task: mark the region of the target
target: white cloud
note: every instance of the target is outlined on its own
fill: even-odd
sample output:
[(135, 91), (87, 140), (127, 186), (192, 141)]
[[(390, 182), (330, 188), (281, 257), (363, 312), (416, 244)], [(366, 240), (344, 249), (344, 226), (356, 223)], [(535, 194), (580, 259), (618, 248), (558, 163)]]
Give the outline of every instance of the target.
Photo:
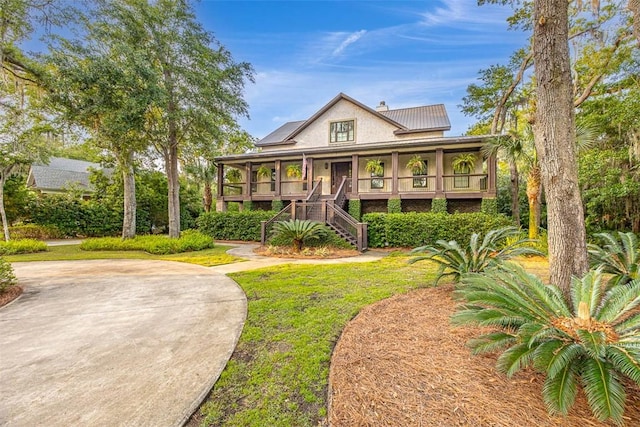
[(350, 45), (358, 41), (361, 37), (365, 35), (367, 31), (365, 30), (360, 30), (349, 35), (332, 53), (333, 56), (338, 56)]
[(509, 9), (505, 6), (484, 5), (480, 8), (475, 0), (445, 0), (443, 7), (437, 7), (432, 11), (422, 13), (422, 24), (429, 26), (439, 26), (444, 25), (451, 26), (455, 23), (478, 24), (486, 25), (491, 24), (495, 24), (504, 25)]

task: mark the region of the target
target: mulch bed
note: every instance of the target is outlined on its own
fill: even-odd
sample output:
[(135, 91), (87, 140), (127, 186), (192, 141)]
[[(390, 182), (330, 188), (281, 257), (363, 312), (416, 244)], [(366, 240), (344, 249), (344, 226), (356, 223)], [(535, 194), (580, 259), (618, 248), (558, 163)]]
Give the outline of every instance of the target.
[(22, 294), (23, 290), (20, 286), (15, 285), (10, 287), (3, 292), (0, 293), (0, 307), (4, 306), (14, 300)]
[[(353, 426), (498, 426), (584, 427), (613, 425), (599, 422), (592, 417), (584, 395), (580, 392), (575, 405), (568, 417), (548, 416), (541, 394), (544, 377), (531, 370), (522, 371), (510, 379), (495, 370), (496, 354), (473, 356), (464, 343), (479, 333), (477, 328), (450, 326), (449, 318), (456, 306), (451, 297), (452, 285), (434, 288), (422, 289), (385, 300), (364, 309), (345, 329), (333, 353), (330, 376), (330, 425), (334, 427)], [(640, 426), (640, 387), (631, 384), (627, 389), (625, 426)]]
[(261, 246), (253, 250), (258, 255), (277, 258), (298, 259), (331, 259), (353, 257), (361, 254), (356, 250), (333, 248), (327, 248), (323, 255), (314, 255), (315, 248), (311, 248), (311, 252), (309, 254), (301, 253), (295, 253), (292, 249), (284, 247), (276, 248), (282, 252), (276, 252), (270, 251), (268, 247)]

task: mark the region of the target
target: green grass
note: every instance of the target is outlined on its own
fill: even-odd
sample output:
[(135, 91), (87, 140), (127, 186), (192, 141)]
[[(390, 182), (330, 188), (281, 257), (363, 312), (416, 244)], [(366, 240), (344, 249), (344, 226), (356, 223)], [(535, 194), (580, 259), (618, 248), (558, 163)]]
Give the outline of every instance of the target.
[(235, 352), (202, 409), (205, 423), (209, 425), (248, 426), (316, 426), (326, 414), (329, 364), (333, 348), (344, 326), (365, 306), (393, 295), (417, 288), (431, 285), (435, 277), (435, 267), (429, 262), (407, 265), (407, 256), (395, 256), (372, 263), (356, 264), (299, 266), (287, 265), (231, 275), (243, 288), (248, 298), (248, 317)]
[(242, 259), (225, 253), (231, 246), (221, 245), (217, 244), (213, 249), (209, 249), (198, 251), (164, 255), (155, 255), (140, 251), (85, 251), (81, 250), (79, 245), (71, 245), (53, 246), (46, 252), (16, 255), (10, 255), (3, 257), (10, 262), (50, 261), (59, 260), (79, 260), (102, 259), (152, 259), (183, 262), (207, 266), (212, 266), (236, 262)]

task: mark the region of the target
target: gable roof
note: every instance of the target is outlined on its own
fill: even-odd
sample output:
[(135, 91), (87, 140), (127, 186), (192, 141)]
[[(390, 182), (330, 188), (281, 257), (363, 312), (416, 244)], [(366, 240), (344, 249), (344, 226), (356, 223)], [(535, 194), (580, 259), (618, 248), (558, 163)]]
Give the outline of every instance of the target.
[(307, 120), (286, 123), (256, 143), (256, 146), (274, 145), (295, 144), (294, 137), (306, 128), (342, 99), (352, 103), (398, 128), (395, 133), (400, 134), (429, 131), (444, 130), (449, 130), (451, 126), (445, 108), (443, 104), (383, 111), (377, 111), (342, 93), (339, 94)]
[(31, 166), (27, 182), (28, 185), (44, 191), (57, 191), (67, 189), (70, 185), (74, 185), (83, 190), (91, 192), (93, 189), (89, 181), (89, 168), (102, 169), (99, 164), (90, 162), (63, 158), (52, 157), (47, 165), (39, 164), (35, 164)]

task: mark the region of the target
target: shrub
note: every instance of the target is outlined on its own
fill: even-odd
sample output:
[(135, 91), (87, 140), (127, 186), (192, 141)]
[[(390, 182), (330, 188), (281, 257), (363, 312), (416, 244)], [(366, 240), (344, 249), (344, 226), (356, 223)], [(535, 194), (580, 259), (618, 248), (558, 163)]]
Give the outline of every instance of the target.
[(490, 230), (511, 225), (511, 221), (503, 215), (488, 215), (480, 213), (462, 213), (458, 214), (430, 213), (422, 213), (410, 212), (397, 214), (385, 214), (377, 213), (364, 215), (362, 221), (368, 223), (368, 243), (371, 248), (388, 246), (395, 247), (413, 247), (432, 244), (439, 240), (464, 242), (468, 241), (473, 233), (485, 234)]
[(39, 240), (31, 239), (15, 239), (17, 240), (3, 241), (0, 242), (0, 255), (9, 255), (29, 253), (47, 251), (47, 244)]
[(266, 221), (272, 218), (276, 212), (270, 211), (244, 211), (240, 212), (214, 212), (204, 213), (198, 218), (197, 222), (198, 230), (203, 233), (217, 240), (228, 240), (257, 241), (261, 241), (261, 221)]
[(539, 252), (544, 255), (548, 255), (548, 236), (546, 230), (541, 229), (538, 234), (538, 239), (528, 239), (528, 232), (522, 231), (517, 235), (507, 238), (507, 243), (509, 244), (517, 240), (522, 240), (527, 242), (523, 245), (533, 248)]
[(447, 213), (447, 200), (444, 198), (437, 198), (432, 200), (431, 208), (431, 212), (434, 213)]
[(88, 251), (115, 251), (119, 250), (124, 251), (134, 250), (143, 251), (154, 254), (168, 254), (202, 250), (215, 247), (212, 238), (194, 230), (187, 230), (182, 232), (180, 238), (174, 239), (167, 236), (137, 236), (132, 239), (124, 239), (112, 237), (100, 238), (92, 238), (84, 240), (80, 245), (80, 249)]
[(9, 228), (10, 235), (12, 239), (36, 239), (40, 240), (57, 239), (63, 238), (64, 236), (57, 227), (49, 225), (50, 226), (33, 224), (25, 224), (23, 225), (13, 226)]
[[(354, 249), (354, 246), (344, 240), (331, 230), (325, 226), (326, 232), (325, 234), (321, 236), (316, 240), (309, 240), (305, 242), (305, 247), (309, 247), (318, 248), (325, 247), (347, 249)], [(268, 243), (270, 246), (279, 247), (291, 245), (291, 241), (281, 236), (277, 236), (273, 235), (268, 239)]]
[(510, 377), (521, 369), (531, 366), (547, 375), (542, 391), (543, 398), (550, 413), (567, 414), (573, 405), (580, 383), (595, 417), (603, 421), (610, 419), (621, 425), (624, 410), (625, 392), (621, 377), (625, 376), (640, 385), (640, 312), (634, 309), (640, 305), (640, 280), (630, 281), (628, 286), (602, 287), (602, 271), (591, 271), (581, 279), (573, 278), (571, 286), (571, 299), (567, 300), (558, 287), (545, 285), (540, 279), (516, 265), (504, 265), (484, 274), (469, 274), (464, 277), (457, 293), (464, 301), (452, 319), (454, 324), (473, 324), (497, 327), (497, 331), (485, 334), (468, 343), (475, 353), (491, 352), (507, 348), (497, 359), (497, 368)]
[(278, 212), (282, 210), (284, 207), (284, 202), (281, 200), (274, 199), (271, 203), (271, 207), (272, 211)]
[(349, 215), (350, 215), (358, 221), (362, 220), (361, 219), (361, 200), (359, 199), (350, 199), (348, 202), (348, 211)]
[(274, 224), (272, 232), (275, 236), (289, 242), (297, 252), (301, 251), (304, 243), (311, 240), (318, 240), (327, 234), (327, 230), (323, 223), (307, 220), (296, 220), (279, 221)]
[(469, 273), (478, 273), (517, 256), (531, 254), (540, 254), (537, 250), (523, 245), (527, 243), (528, 239), (516, 240), (508, 244), (507, 239), (520, 235), (520, 231), (514, 227), (505, 227), (488, 232), (480, 244), (480, 235), (476, 233), (472, 234), (468, 245), (463, 248), (455, 241), (438, 240), (435, 246), (424, 246), (413, 249), (411, 253), (415, 254), (426, 253), (424, 255), (413, 258), (408, 262), (413, 263), (423, 260), (431, 260), (440, 265), (435, 282), (435, 286), (441, 278), (449, 275), (453, 276), (455, 282), (458, 282), (463, 275)]
[(595, 268), (600, 268), (605, 272), (613, 275), (609, 285), (624, 284), (635, 279), (640, 279), (640, 245), (637, 236), (630, 232), (626, 233), (618, 232), (618, 237), (612, 234), (606, 233), (599, 233), (594, 236), (605, 243), (603, 248), (595, 244), (588, 245), (589, 251), (590, 264)]
[(496, 215), (498, 212), (497, 203), (497, 199), (495, 198), (483, 198), (481, 204), (481, 212), (490, 215)]
[(10, 263), (4, 259), (0, 257), (0, 294), (6, 290), (13, 285), (17, 284), (17, 279), (13, 273), (13, 269)]
[(243, 203), (243, 210), (247, 211), (251, 211), (253, 207), (253, 202), (250, 200), (244, 200)]
[(401, 200), (400, 198), (390, 198), (387, 203), (387, 207), (388, 213), (392, 214), (395, 213), (402, 213)]

